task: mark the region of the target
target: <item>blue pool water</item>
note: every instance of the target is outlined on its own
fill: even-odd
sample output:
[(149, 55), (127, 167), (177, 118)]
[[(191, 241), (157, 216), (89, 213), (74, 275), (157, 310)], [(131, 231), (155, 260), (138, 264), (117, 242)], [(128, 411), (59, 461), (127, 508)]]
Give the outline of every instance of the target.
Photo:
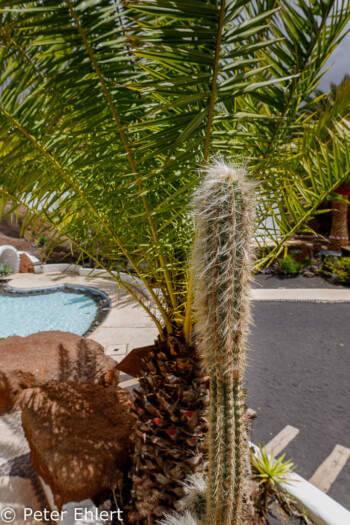
[(72, 332), (79, 335), (83, 335), (90, 327), (93, 322), (98, 311), (98, 305), (91, 296), (80, 293), (70, 292), (57, 291), (48, 294), (28, 295), (0, 295), (0, 337), (6, 337), (15, 335), (26, 336), (41, 331), (47, 331), (56, 330)]

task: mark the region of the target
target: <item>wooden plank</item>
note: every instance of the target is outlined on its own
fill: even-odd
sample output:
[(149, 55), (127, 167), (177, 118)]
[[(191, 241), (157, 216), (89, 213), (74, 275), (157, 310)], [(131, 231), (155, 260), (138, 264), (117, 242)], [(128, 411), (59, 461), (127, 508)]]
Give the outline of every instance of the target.
[(289, 425), (288, 425), (280, 431), (266, 446), (266, 450), (269, 455), (275, 456), (279, 455), (287, 445), (299, 434), (299, 429)]
[(135, 377), (139, 377), (140, 371), (144, 365), (144, 358), (148, 356), (149, 352), (154, 349), (154, 345), (150, 345), (148, 346), (136, 348), (130, 351), (122, 361), (118, 363), (117, 368), (121, 371), (129, 375)]
[(324, 492), (327, 493), (333, 483), (339, 474), (346, 464), (350, 457), (350, 449), (337, 444), (331, 453), (317, 469), (310, 479), (309, 482), (317, 487)]

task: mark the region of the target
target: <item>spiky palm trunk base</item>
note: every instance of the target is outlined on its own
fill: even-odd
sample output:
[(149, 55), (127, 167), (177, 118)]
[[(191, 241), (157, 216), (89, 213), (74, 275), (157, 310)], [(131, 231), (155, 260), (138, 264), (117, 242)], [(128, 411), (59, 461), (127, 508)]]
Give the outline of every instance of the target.
[(181, 336), (169, 336), (165, 335), (165, 341), (157, 340), (154, 347), (145, 361), (145, 365), (141, 373), (139, 390), (134, 390), (136, 409), (138, 418), (134, 432), (134, 449), (132, 474), (132, 487), (133, 509), (129, 515), (130, 521), (151, 524), (174, 507), (175, 502), (185, 494), (182, 483), (189, 473), (203, 472), (204, 466), (203, 458), (204, 446), (204, 439), (207, 428), (206, 412), (209, 401), (209, 381), (194, 347), (185, 343)]

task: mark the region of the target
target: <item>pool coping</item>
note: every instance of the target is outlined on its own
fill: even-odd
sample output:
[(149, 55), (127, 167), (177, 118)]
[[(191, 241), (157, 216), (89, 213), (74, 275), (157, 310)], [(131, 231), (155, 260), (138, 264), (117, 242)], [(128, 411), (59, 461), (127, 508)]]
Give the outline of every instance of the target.
[(1, 289), (8, 293), (9, 296), (13, 296), (44, 295), (54, 293), (58, 291), (62, 291), (66, 292), (73, 291), (90, 294), (93, 298), (97, 305), (97, 312), (89, 328), (82, 335), (83, 337), (87, 337), (95, 331), (101, 325), (102, 325), (108, 315), (111, 308), (111, 301), (107, 294), (97, 288), (87, 286), (71, 284), (59, 284), (59, 285), (41, 288), (17, 288), (10, 285), (7, 281), (3, 281)]

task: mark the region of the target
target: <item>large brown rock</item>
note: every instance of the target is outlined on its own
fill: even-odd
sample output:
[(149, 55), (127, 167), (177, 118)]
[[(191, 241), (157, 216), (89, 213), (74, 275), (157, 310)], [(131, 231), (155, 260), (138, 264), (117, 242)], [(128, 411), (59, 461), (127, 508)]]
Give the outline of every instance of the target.
[(16, 397), (21, 390), (32, 387), (42, 385), (51, 380), (64, 381), (86, 381), (97, 384), (109, 385), (118, 384), (119, 376), (115, 361), (104, 353), (103, 347), (94, 341), (69, 332), (53, 331), (49, 332), (41, 332), (25, 337), (16, 336), (0, 341), (0, 411), (11, 409), (15, 403)]
[(60, 383), (52, 382), (44, 386), (25, 390), (19, 397), (19, 403), (22, 409), (22, 425), (30, 446), (32, 462), (35, 470), (51, 488), (55, 503), (60, 510), (65, 503), (95, 497), (107, 489), (115, 488), (123, 475), (123, 468), (131, 450), (130, 436), (135, 419), (133, 411), (133, 402), (130, 393), (117, 386), (105, 387), (84, 382), (73, 382)]

